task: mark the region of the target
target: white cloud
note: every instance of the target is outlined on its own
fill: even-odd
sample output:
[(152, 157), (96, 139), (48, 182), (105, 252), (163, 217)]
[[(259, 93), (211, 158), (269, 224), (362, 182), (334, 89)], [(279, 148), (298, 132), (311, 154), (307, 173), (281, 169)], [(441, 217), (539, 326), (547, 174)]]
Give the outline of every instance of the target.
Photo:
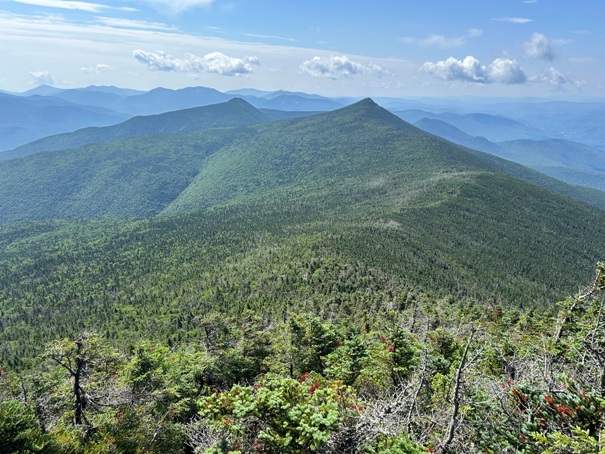
[(431, 62), (425, 62), (421, 69), (422, 70), (436, 77), (445, 81), (460, 81), (476, 83), (482, 83), (519, 84), (525, 82), (527, 78), (523, 70), (516, 60), (508, 58), (498, 58), (488, 65), (483, 65), (474, 57), (468, 56), (463, 60), (459, 60), (453, 57), (435, 63)]
[(528, 23), (533, 21), (534, 20), (528, 18), (514, 17), (499, 17), (501, 18), (496, 18), (492, 19), (493, 21), (504, 22), (512, 23), (517, 24), (523, 24)]
[(487, 83), (487, 76), (486, 67), (480, 64), (478, 60), (471, 56), (467, 56), (464, 60), (458, 60), (453, 57), (449, 57), (448, 59), (434, 63), (430, 62), (425, 62), (421, 69), (445, 81), (452, 81), (456, 80), (472, 82)]
[(498, 58), (491, 63), (488, 67), (488, 79), (490, 82), (506, 84), (518, 84), (526, 82), (527, 77), (520, 65), (516, 60), (509, 58)]
[(539, 83), (543, 83), (548, 84), (555, 88), (560, 88), (566, 85), (572, 85), (576, 87), (576, 88), (580, 88), (585, 85), (585, 82), (581, 81), (574, 80), (571, 76), (566, 75), (562, 73), (554, 67), (550, 67), (540, 74), (529, 78), (530, 82)]
[(453, 48), (461, 46), (465, 41), (464, 37), (448, 38), (442, 35), (437, 35), (431, 34), (426, 38), (417, 41), (420, 45), (428, 47), (435, 46), (442, 48)]
[(523, 46), (526, 55), (533, 58), (541, 59), (547, 61), (552, 61), (554, 58), (550, 44), (550, 41), (543, 35), (539, 33), (533, 33), (529, 40), (525, 42)]
[(438, 47), (446, 49), (458, 47), (464, 44), (468, 38), (476, 38), (482, 35), (482, 30), (474, 28), (468, 30), (465, 35), (457, 37), (448, 37), (438, 34), (429, 34), (426, 38), (406, 37), (400, 38), (400, 41), (407, 44), (417, 44), (424, 47)]
[(256, 38), (265, 39), (279, 40), (291, 42), (296, 42), (296, 40), (292, 38), (278, 36), (270, 35), (255, 34), (247, 33), (243, 33), (244, 37), (245, 36)]
[(135, 50), (133, 53), (134, 58), (141, 63), (145, 64), (151, 71), (180, 72), (193, 74), (212, 73), (228, 76), (240, 76), (254, 72), (253, 71), (252, 65), (259, 65), (259, 60), (256, 56), (240, 58), (230, 57), (220, 52), (215, 52), (207, 54), (202, 57), (187, 53), (183, 59), (175, 58), (161, 51), (153, 52), (147, 52), (140, 50)]
[(110, 27), (115, 27), (131, 29), (154, 30), (172, 31), (176, 29), (168, 25), (162, 23), (142, 21), (138, 20), (133, 20), (117, 18), (105, 17), (97, 17), (96, 21), (101, 24)]
[(467, 35), (470, 38), (475, 38), (480, 37), (483, 33), (484, 32), (480, 29), (472, 28), (468, 30)]
[(33, 71), (29, 73), (33, 79), (32, 84), (37, 85), (49, 85), (53, 86), (57, 84), (57, 82), (54, 78), (49, 71)]
[(88, 74), (97, 74), (106, 73), (115, 70), (115, 69), (116, 68), (106, 64), (98, 64), (96, 65), (87, 67), (83, 67), (82, 66), (81, 71)]
[(60, 0), (12, 0), (19, 3), (20, 3), (38, 6), (63, 9), (86, 11), (88, 12), (97, 13), (106, 9), (115, 9), (123, 11), (139, 11), (133, 8), (117, 8), (102, 4), (78, 1)]
[(376, 64), (370, 63), (366, 65), (353, 61), (346, 56), (342, 56), (320, 57), (316, 56), (310, 60), (304, 62), (299, 66), (304, 72), (314, 77), (322, 77), (334, 79), (350, 77), (361, 74), (367, 74), (379, 77), (383, 75), (392, 74)]
[(157, 8), (170, 11), (174, 13), (178, 14), (190, 9), (198, 7), (207, 7), (213, 4), (216, 0), (149, 0), (149, 2)]

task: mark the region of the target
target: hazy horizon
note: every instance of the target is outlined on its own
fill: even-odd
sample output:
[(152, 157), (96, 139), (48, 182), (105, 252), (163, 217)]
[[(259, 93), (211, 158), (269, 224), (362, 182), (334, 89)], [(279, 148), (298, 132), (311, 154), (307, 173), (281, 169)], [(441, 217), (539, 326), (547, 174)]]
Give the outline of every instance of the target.
[(577, 99), (605, 97), (601, 20), (605, 7), (602, 3), (583, 1), (508, 0), (495, 3), (476, 0), (448, 2), (429, 0), (420, 4), (404, 2), (319, 2), (314, 0), (300, 4), (268, 0), (261, 3), (245, 0), (101, 0), (97, 2), (58, 0), (5, 0), (0, 3), (0, 41), (7, 64), (0, 71), (0, 90), (22, 93), (42, 83), (68, 89), (93, 85), (115, 86), (147, 91), (155, 87), (176, 89), (191, 86), (207, 86), (222, 91), (244, 88), (311, 92), (325, 96), (420, 97), (465, 96), (488, 97), (528, 97)]

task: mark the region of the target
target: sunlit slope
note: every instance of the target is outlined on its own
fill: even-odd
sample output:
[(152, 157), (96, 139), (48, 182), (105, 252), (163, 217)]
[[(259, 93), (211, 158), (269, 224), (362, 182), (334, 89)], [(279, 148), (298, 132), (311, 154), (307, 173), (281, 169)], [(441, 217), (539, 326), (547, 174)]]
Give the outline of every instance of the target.
[(374, 196), (364, 191), (340, 191), (328, 198), (323, 194), (285, 190), (206, 211), (141, 220), (41, 221), (0, 227), (0, 360), (10, 362), (29, 356), (51, 339), (93, 329), (126, 347), (140, 337), (173, 342), (199, 338), (198, 316), (214, 311), (235, 315), (248, 308), (270, 320), (281, 320), (284, 313), (312, 311), (349, 319), (353, 324), (371, 324), (376, 312), (405, 306), (409, 293), (477, 300), (477, 311), (489, 303), (542, 308), (577, 290), (578, 285), (590, 281), (595, 262), (605, 256), (605, 212), (502, 175), (483, 173), (440, 175), (424, 182), (417, 192), (398, 204), (386, 201), (384, 188), (374, 187)]
[[(514, 163), (456, 145), (427, 133), (405, 122), (376, 104), (370, 98), (343, 109), (307, 118), (255, 126), (257, 133), (232, 142), (208, 159), (197, 176), (183, 193), (164, 210), (162, 214), (171, 214), (205, 208), (283, 188), (301, 188), (302, 193), (317, 191), (331, 193), (345, 190), (358, 191), (372, 197), (379, 191), (400, 197), (395, 203), (403, 203), (419, 191), (419, 183), (438, 175), (474, 172), (492, 172), (506, 174), (589, 203), (605, 208), (605, 194), (571, 186)], [(378, 196), (372, 203), (385, 203)]]
[[(23, 158), (0, 162), (0, 223), (42, 219), (106, 218), (145, 217), (199, 210), (252, 197), (278, 197), (281, 190), (297, 191), (293, 198), (312, 196), (328, 204), (338, 200), (350, 207), (366, 199), (370, 205), (406, 204), (431, 185), (425, 183), (437, 177), (456, 180), (456, 176), (482, 172), (506, 174), (605, 208), (605, 195), (587, 193), (516, 164), (458, 146), (424, 132), (398, 118), (368, 99), (337, 111), (304, 118), (234, 127), (219, 127), (186, 134), (178, 133), (178, 128), (208, 127), (240, 122), (258, 123), (265, 115), (243, 101), (234, 100), (221, 105), (167, 114), (162, 124), (155, 116), (135, 119), (139, 124), (130, 131), (141, 135), (64, 150), (41, 152)], [(343, 199), (338, 194), (354, 194), (357, 200)], [(110, 136), (117, 131), (109, 128)]]

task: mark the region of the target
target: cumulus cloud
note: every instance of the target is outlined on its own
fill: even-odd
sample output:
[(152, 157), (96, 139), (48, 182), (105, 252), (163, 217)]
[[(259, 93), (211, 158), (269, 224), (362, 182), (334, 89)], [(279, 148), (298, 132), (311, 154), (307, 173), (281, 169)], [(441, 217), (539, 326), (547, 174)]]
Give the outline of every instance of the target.
[(517, 24), (523, 24), (528, 23), (533, 21), (534, 20), (528, 18), (514, 17), (501, 17), (492, 19), (493, 21), (504, 22), (505, 22)]
[(468, 56), (463, 60), (459, 60), (453, 57), (437, 62), (425, 62), (421, 69), (430, 74), (445, 81), (460, 81), (476, 83), (485, 83), (517, 84), (525, 82), (527, 78), (522, 68), (516, 60), (509, 58), (498, 58), (488, 65), (483, 65), (474, 57)]
[(82, 67), (80, 70), (85, 73), (90, 74), (95, 74), (106, 73), (115, 70), (115, 68), (109, 65), (105, 64), (99, 64), (87, 67)]
[(552, 61), (554, 58), (551, 47), (550, 42), (545, 36), (539, 33), (533, 33), (529, 40), (525, 42), (523, 46), (525, 53), (528, 57), (540, 59), (547, 61)]
[(303, 71), (314, 77), (322, 77), (334, 79), (351, 77), (356, 75), (367, 74), (379, 77), (392, 73), (375, 64), (371, 63), (365, 65), (351, 60), (347, 56), (343, 56), (319, 57), (317, 56), (310, 60), (304, 62), (299, 66)]
[(585, 82), (575, 80), (570, 76), (566, 75), (562, 73), (554, 67), (550, 67), (538, 75), (530, 77), (530, 82), (539, 83), (545, 83), (550, 85), (554, 88), (560, 88), (567, 85), (571, 85), (577, 87), (575, 88), (580, 88), (585, 85)]
[(230, 57), (220, 52), (216, 52), (210, 53), (201, 57), (196, 55), (187, 53), (183, 59), (176, 58), (161, 51), (153, 52), (147, 52), (140, 50), (134, 50), (133, 55), (136, 60), (146, 65), (151, 71), (180, 72), (193, 74), (212, 73), (227, 76), (239, 76), (251, 73), (253, 72), (253, 65), (259, 65), (259, 58), (254, 56), (241, 58)]
[(57, 84), (57, 82), (50, 72), (46, 71), (34, 71), (29, 73), (33, 79), (32, 83), (35, 85), (49, 85), (53, 86)]
[(515, 59), (507, 58), (497, 58), (488, 67), (488, 79), (490, 82), (506, 84), (518, 84), (526, 82), (527, 77), (520, 65)]

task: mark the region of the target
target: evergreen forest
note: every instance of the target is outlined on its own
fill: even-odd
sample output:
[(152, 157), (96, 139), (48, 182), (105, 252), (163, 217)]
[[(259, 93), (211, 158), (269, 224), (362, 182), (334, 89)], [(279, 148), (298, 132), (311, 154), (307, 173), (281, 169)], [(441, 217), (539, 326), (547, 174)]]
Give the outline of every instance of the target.
[(604, 453), (605, 447), (605, 194), (598, 190), (574, 186), (509, 161), (453, 143), (412, 126), (368, 99), (328, 113), (279, 113), (235, 99), (226, 103), (131, 119), (121, 124), (50, 136), (8, 152), (0, 166), (0, 453), (305, 453)]

